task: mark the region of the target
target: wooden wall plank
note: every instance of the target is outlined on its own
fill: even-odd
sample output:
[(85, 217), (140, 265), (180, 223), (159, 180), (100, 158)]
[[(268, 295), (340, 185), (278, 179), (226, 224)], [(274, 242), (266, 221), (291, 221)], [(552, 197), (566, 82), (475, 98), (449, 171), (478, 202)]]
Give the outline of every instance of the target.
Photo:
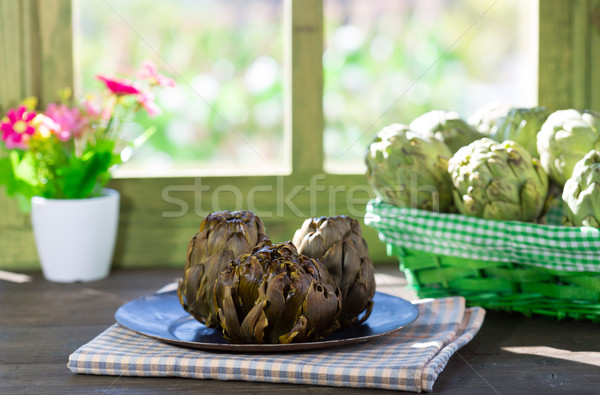
[[(16, 106), (20, 101), (29, 96), (39, 97), (41, 106), (50, 101), (55, 100), (59, 89), (72, 86), (73, 74), (71, 12), (71, 0), (0, 0), (0, 112)], [(39, 267), (29, 217), (19, 211), (16, 201), (7, 197), (0, 187), (0, 268), (22, 269)]]
[[(119, 240), (117, 248), (117, 264), (122, 266), (155, 265), (169, 266), (181, 264), (181, 256), (189, 239), (196, 231), (204, 216), (209, 212), (221, 210), (252, 209), (264, 220), (268, 232), (274, 241), (284, 241), (292, 238), (294, 232), (302, 223), (306, 217), (313, 216), (346, 214), (362, 220), (367, 200), (374, 196), (363, 175), (346, 176), (321, 174), (314, 177), (300, 176), (225, 177), (221, 178), (141, 179), (115, 180), (110, 184), (122, 193), (122, 214)], [(395, 261), (386, 255), (384, 245), (379, 240), (375, 231), (363, 225), (365, 237), (371, 249), (371, 257), (378, 262), (388, 263)]]
[(572, 34), (573, 62), (572, 99), (571, 107), (582, 109), (587, 108), (590, 103), (590, 86), (589, 82), (590, 66), (590, 43), (589, 0), (574, 0), (572, 6)]
[(588, 16), (590, 25), (589, 30), (590, 43), (589, 44), (589, 59), (590, 63), (589, 68), (589, 80), (585, 82), (589, 88), (589, 108), (595, 109), (596, 111), (600, 111), (600, 0), (592, 0), (590, 3)]
[(20, 270), (35, 269), (39, 268), (39, 261), (32, 232), (30, 226), (25, 227), (2, 227), (0, 245), (2, 249), (2, 253), (0, 253), (0, 269), (13, 270)]
[(322, 100), (323, 88), (323, 73), (322, 66), (323, 44), (323, 0), (285, 0), (286, 41), (286, 118), (285, 122), (286, 136), (291, 136), (292, 171), (296, 173), (311, 172), (321, 172), (323, 168), (323, 135), (324, 121)]
[[(359, 219), (362, 223), (366, 202), (375, 196), (363, 175), (332, 175), (318, 174), (314, 176), (303, 175), (279, 176), (182, 178), (172, 179), (115, 179), (109, 184), (121, 193), (121, 214), (115, 265), (125, 267), (164, 266), (180, 266), (189, 239), (197, 230), (204, 216), (210, 212), (219, 210), (252, 209), (263, 219), (270, 235), (274, 241), (285, 241), (291, 239), (295, 230), (300, 227), (305, 218), (314, 216), (346, 214)], [(10, 233), (12, 237), (0, 237), (0, 251), (5, 251), (4, 257), (0, 257), (0, 268), (20, 266), (13, 260), (17, 260), (31, 238), (28, 226), (0, 225), (1, 231)], [(395, 262), (393, 258), (387, 258), (385, 247), (379, 240), (376, 232), (363, 224), (362, 228), (371, 251), (371, 258), (379, 263)], [(31, 251), (27, 251), (22, 257), (22, 267), (31, 269)], [(15, 237), (25, 240), (16, 244)]]
[(20, 66), (23, 74), (21, 98), (34, 96), (39, 98), (41, 94), (41, 69), (39, 60), (40, 56), (40, 35), (38, 19), (38, 0), (24, 0), (20, 1), (22, 13), (22, 36), (21, 38), (24, 43), (22, 57)]
[(22, 88), (22, 49), (24, 48), (21, 3), (13, 0), (0, 0), (0, 111), (3, 113), (8, 109), (14, 106), (21, 100)]
[[(28, 10), (29, 0), (18, 1), (10, 0), (0, 0), (0, 111), (3, 115), (8, 109), (16, 106), (25, 96), (34, 92), (30, 69), (27, 64), (30, 60), (33, 49), (31, 45), (30, 24)], [(0, 267), (17, 269), (35, 267), (37, 263), (37, 255), (35, 249), (32, 245), (33, 237), (30, 226), (29, 217), (20, 212), (16, 201), (8, 198), (4, 192), (4, 188), (0, 186), (0, 238), (4, 247), (0, 256)]]
[(600, 78), (597, 71), (599, 66), (600, 52), (600, 2), (596, 0), (544, 0), (539, 2), (540, 25), (539, 42), (539, 103), (553, 110), (568, 108), (576, 108), (580, 109), (591, 108), (599, 109), (600, 104), (600, 96), (598, 92), (600, 85)]
[(573, 95), (573, 67), (574, 57), (572, 45), (573, 41), (572, 23), (573, 9), (574, 2), (561, 0), (541, 0), (539, 4), (539, 31), (538, 96), (539, 104), (545, 106), (551, 110), (572, 107), (574, 102)]
[(41, 85), (40, 96), (42, 105), (59, 99), (58, 91), (68, 88), (73, 88), (73, 57), (72, 4), (71, 0), (38, 0), (39, 4), (37, 15), (39, 30), (39, 63), (41, 70)]

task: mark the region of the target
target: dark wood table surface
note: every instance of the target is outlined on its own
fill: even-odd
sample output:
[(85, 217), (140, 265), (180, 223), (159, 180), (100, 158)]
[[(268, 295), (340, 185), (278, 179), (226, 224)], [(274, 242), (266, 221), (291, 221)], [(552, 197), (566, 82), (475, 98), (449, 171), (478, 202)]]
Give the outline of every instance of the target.
[[(114, 323), (114, 313), (119, 306), (130, 300), (153, 292), (180, 276), (180, 269), (148, 269), (143, 270), (114, 270), (107, 279), (89, 283), (59, 284), (45, 281), (39, 272), (28, 273), (34, 278), (31, 282), (21, 283), (0, 280), (0, 394), (25, 393), (136, 393), (191, 392), (214, 393), (302, 393), (308, 392), (349, 394), (356, 393), (386, 393), (391, 391), (336, 388), (328, 387), (242, 382), (227, 382), (173, 378), (152, 378), (76, 375), (67, 370), (68, 355)], [(453, 356), (435, 384), (433, 393), (460, 394), (566, 393), (571, 394), (600, 393), (600, 323), (561, 321), (538, 317), (533, 318), (488, 311), (484, 324), (476, 338)], [(378, 291), (389, 292), (411, 299), (415, 296), (405, 287), (405, 281), (396, 267), (378, 266)]]

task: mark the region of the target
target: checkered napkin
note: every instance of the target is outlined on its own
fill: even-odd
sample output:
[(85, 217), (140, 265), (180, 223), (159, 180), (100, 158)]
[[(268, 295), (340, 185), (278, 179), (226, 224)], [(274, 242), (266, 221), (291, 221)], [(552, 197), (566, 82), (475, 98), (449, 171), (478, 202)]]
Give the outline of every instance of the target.
[(365, 223), (377, 230), (382, 241), (405, 248), (441, 255), (453, 256), (470, 259), (527, 264), (548, 269), (577, 272), (600, 272), (598, 257), (600, 253), (600, 229), (585, 227), (570, 227), (509, 221), (488, 220), (456, 214), (439, 213), (416, 209), (396, 207), (376, 199), (368, 202)]
[(104, 375), (147, 376), (171, 376), (204, 379), (257, 381), (264, 382), (366, 388), (377, 388), (420, 392), (432, 390), (433, 384), (451, 356), (474, 337), (483, 323), (485, 310), (479, 307), (465, 308), (465, 300), (461, 297), (422, 300), (415, 303), (420, 316), (409, 326), (391, 334), (361, 344), (319, 350), (284, 353), (226, 353), (203, 351), (176, 347), (137, 333), (116, 324), (70, 355), (68, 366), (73, 373)]

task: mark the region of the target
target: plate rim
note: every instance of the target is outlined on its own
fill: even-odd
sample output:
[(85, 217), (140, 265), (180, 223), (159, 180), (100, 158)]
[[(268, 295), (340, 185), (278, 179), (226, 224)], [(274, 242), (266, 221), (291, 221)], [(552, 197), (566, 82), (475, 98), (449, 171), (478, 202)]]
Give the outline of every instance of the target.
[[(295, 351), (306, 351), (343, 346), (351, 344), (359, 344), (379, 338), (391, 334), (412, 324), (419, 316), (418, 310), (414, 304), (407, 300), (398, 296), (380, 292), (374, 293), (401, 300), (413, 313), (412, 317), (409, 321), (390, 330), (380, 333), (368, 335), (350, 337), (342, 339), (319, 340), (311, 342), (306, 342), (283, 344), (273, 344), (269, 343), (261, 344), (218, 343), (210, 342), (198, 342), (176, 339), (145, 332), (132, 328), (119, 317), (120, 312), (130, 303), (144, 301), (152, 297), (177, 297), (176, 291), (171, 290), (164, 292), (158, 292), (142, 296), (138, 298), (130, 300), (119, 307), (115, 313), (115, 319), (119, 324), (128, 329), (140, 334), (163, 342), (169, 344), (190, 349), (232, 352), (252, 352), (271, 353)], [(182, 309), (185, 317), (194, 318)], [(164, 332), (165, 336), (170, 333), (167, 327)]]

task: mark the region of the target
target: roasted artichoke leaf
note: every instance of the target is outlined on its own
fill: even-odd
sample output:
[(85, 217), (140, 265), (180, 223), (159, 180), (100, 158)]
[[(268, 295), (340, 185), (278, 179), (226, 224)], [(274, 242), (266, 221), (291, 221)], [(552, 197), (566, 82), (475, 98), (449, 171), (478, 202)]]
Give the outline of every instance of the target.
[[(369, 256), (367, 244), (362, 236), (360, 225), (357, 220), (346, 216), (311, 218), (305, 221), (300, 229), (295, 232), (293, 243), (297, 246), (300, 253), (319, 260), (326, 268), (332, 279), (339, 288), (342, 296), (342, 309), (339, 320), (342, 327), (363, 322), (369, 317), (372, 307), (375, 290), (374, 268)], [(358, 317), (364, 312), (363, 317)]]
[(200, 223), (199, 232), (192, 237), (188, 245), (186, 264), (183, 277), (178, 286), (178, 297), (185, 310), (208, 327), (215, 327), (219, 325), (219, 320), (214, 309), (214, 294), (213, 289), (216, 279), (232, 260), (241, 255), (250, 252), (255, 248), (268, 242), (268, 236), (261, 220), (250, 211), (223, 211), (210, 214)]
[(318, 261), (298, 253), (291, 241), (255, 249), (252, 253), (242, 255), (230, 263), (227, 269), (217, 278), (214, 288), (215, 298), (215, 308), (225, 338), (232, 343), (279, 343), (300, 342), (320, 340), (339, 328), (338, 319), (341, 309), (341, 295), (339, 289), (331, 279), (325, 267)]

